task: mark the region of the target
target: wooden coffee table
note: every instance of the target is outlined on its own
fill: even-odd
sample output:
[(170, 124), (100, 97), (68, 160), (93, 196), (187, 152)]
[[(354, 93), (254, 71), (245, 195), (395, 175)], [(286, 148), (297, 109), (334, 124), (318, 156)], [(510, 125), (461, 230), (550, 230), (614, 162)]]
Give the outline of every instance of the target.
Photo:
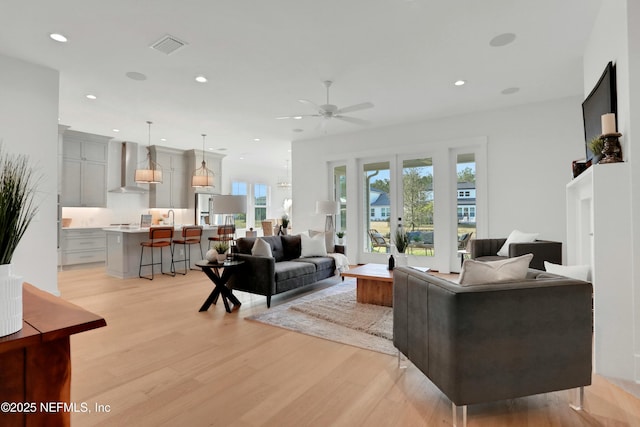
[(352, 268), (342, 273), (343, 277), (355, 277), (357, 280), (357, 288), (356, 292), (357, 302), (364, 303), (387, 306), (391, 307), (393, 298), (393, 271), (388, 270), (386, 264), (375, 264), (371, 263)]

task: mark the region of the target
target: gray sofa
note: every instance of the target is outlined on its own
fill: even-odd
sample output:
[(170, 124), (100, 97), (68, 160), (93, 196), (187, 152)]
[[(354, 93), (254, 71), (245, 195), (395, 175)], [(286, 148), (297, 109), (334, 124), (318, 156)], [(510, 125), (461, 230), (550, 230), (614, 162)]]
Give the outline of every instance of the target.
[(301, 239), (299, 235), (260, 236), (270, 245), (273, 257), (254, 256), (250, 253), (256, 238), (238, 238), (237, 243), (238, 258), (246, 262), (237, 268), (227, 284), (233, 289), (266, 296), (267, 307), (271, 307), (271, 296), (311, 284), (334, 275), (336, 268), (335, 259), (329, 256), (301, 258)]
[[(556, 264), (562, 264), (562, 242), (542, 240), (535, 240), (537, 241), (526, 243), (512, 243), (509, 247), (509, 258), (516, 257), (530, 253), (534, 255), (529, 267), (531, 268), (544, 271), (544, 260)], [(473, 239), (469, 241), (470, 258), (482, 261), (492, 261), (508, 258), (506, 257), (498, 256), (497, 253), (508, 239), (505, 238), (489, 238), (485, 239)]]
[(530, 269), (525, 280), (483, 285), (463, 286), (408, 267), (399, 267), (394, 270), (393, 299), (393, 340), (395, 347), (431, 380), (457, 407), (475, 404), (591, 385), (592, 361), (592, 284)]

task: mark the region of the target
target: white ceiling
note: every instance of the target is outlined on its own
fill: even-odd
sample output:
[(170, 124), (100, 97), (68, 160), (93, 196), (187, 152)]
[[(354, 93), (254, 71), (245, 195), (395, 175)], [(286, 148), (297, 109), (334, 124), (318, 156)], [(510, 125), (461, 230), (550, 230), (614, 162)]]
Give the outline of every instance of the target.
[[(271, 163), (283, 167), (291, 141), (360, 129), (359, 125), (331, 120), (324, 130), (317, 128), (321, 119), (275, 120), (277, 116), (315, 113), (297, 100), (306, 99), (325, 104), (324, 80), (334, 80), (330, 101), (340, 107), (370, 101), (375, 108), (348, 114), (371, 122), (371, 128), (582, 94), (582, 51), (602, 0), (115, 0), (2, 0), (0, 7), (0, 53), (60, 70), (60, 123), (78, 130), (146, 144), (148, 139), (146, 120), (152, 120), (151, 143), (187, 149), (202, 147), (202, 133), (207, 133), (206, 145), (233, 158), (243, 156), (248, 163)], [(151, 49), (150, 45), (168, 33), (189, 44), (170, 56)], [(489, 40), (503, 33), (516, 33), (516, 41), (504, 47), (490, 47)], [(69, 38), (66, 44), (54, 42), (47, 36), (54, 31)], [(146, 81), (131, 80), (125, 73), (138, 72), (148, 76)], [(208, 83), (198, 83), (193, 80), (199, 73), (208, 77)], [(504, 88), (520, 87), (516, 94), (503, 95)], [(461, 78), (469, 83), (457, 88), (452, 83)], [(99, 98), (93, 101), (84, 97), (91, 92)]]

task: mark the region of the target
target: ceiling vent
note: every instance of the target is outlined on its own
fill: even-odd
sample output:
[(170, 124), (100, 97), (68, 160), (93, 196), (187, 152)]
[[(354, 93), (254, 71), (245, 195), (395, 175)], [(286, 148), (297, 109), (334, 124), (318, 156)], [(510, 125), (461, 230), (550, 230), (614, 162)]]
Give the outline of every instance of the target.
[(167, 34), (157, 41), (150, 46), (153, 49), (163, 53), (167, 55), (170, 55), (184, 46), (188, 44), (182, 41), (175, 37)]

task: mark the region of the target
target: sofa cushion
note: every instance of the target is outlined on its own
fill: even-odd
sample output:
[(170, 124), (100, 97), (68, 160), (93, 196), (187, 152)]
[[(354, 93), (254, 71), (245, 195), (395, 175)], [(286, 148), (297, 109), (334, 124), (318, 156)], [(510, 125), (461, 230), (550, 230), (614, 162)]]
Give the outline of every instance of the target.
[(527, 254), (519, 257), (509, 258), (504, 260), (484, 262), (471, 259), (465, 260), (460, 274), (459, 283), (462, 286), (496, 283), (511, 280), (520, 280), (526, 277), (533, 254)]
[(309, 236), (313, 238), (314, 237), (318, 235), (322, 235), (324, 237), (325, 241), (325, 248), (327, 252), (332, 252), (334, 247), (334, 242), (333, 231), (323, 231), (309, 230)]
[(282, 261), (275, 263), (275, 281), (278, 282), (283, 281), (297, 277), (302, 275), (311, 274), (315, 274), (316, 268), (313, 264), (309, 263), (304, 263), (293, 261)]
[(547, 261), (544, 261), (544, 266), (546, 271), (550, 273), (579, 280), (585, 281), (589, 281), (590, 265), (579, 265), (567, 266), (555, 264), (551, 263)]
[[(262, 239), (270, 245), (272, 254), (276, 262), (282, 261), (284, 259), (284, 255), (282, 242), (280, 236), (265, 236), (260, 238)], [(257, 237), (248, 238), (246, 237), (237, 239), (236, 245), (239, 253), (244, 254), (251, 255), (251, 251)]]
[(331, 257), (308, 257), (304, 258), (300, 258), (293, 261), (296, 262), (309, 263), (313, 265), (317, 271), (325, 270), (329, 269), (330, 270), (335, 270), (335, 260)]
[(282, 244), (284, 253), (283, 256), (284, 260), (290, 260), (295, 259), (300, 257), (301, 253), (301, 240), (299, 235), (286, 235), (281, 237)]
[(323, 234), (319, 234), (313, 237), (311, 237), (305, 234), (301, 234), (301, 258), (308, 257), (327, 256), (326, 246), (325, 242), (325, 238)]
[(509, 246), (513, 243), (528, 243), (532, 242), (536, 240), (539, 234), (537, 233), (525, 233), (518, 230), (513, 230), (510, 234), (507, 239), (503, 245), (497, 253), (498, 256), (509, 256)]
[(251, 251), (252, 256), (259, 256), (272, 257), (273, 255), (271, 250), (271, 246), (264, 240), (258, 237), (255, 241)]

